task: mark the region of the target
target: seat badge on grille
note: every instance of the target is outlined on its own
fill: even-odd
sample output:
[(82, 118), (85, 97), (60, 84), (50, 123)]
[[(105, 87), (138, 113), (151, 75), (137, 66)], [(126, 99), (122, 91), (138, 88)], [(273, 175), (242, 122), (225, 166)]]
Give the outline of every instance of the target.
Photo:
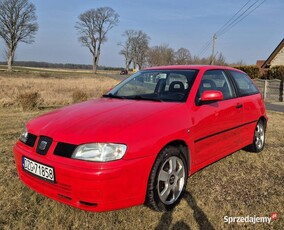
[(45, 141), (41, 141), (39, 145), (38, 149), (44, 151), (47, 145), (47, 142)]

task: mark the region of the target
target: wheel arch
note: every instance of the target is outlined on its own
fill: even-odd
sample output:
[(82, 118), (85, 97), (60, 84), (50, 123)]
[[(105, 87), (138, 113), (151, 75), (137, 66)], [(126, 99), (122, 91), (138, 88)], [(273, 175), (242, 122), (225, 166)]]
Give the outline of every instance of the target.
[(268, 119), (266, 117), (262, 116), (259, 118), (259, 122), (261, 120), (264, 124), (266, 130), (267, 124)]
[[(157, 202), (155, 197), (156, 197), (154, 190), (155, 187), (153, 183), (156, 179), (155, 178), (159, 169), (160, 166), (157, 166), (156, 162), (158, 162), (164, 157), (171, 156), (170, 153), (167, 148), (173, 148), (173, 147), (179, 150), (179, 153), (175, 152), (176, 153), (172, 154), (177, 156), (177, 154), (182, 155), (183, 160), (186, 165), (187, 169), (186, 179), (188, 178), (190, 165), (190, 154), (189, 156), (190, 151), (188, 146), (186, 142), (185, 141), (181, 139), (176, 139), (178, 140), (173, 140), (165, 144), (158, 149), (156, 157), (149, 175), (148, 180), (145, 199), (144, 204), (145, 204), (152, 209), (156, 211), (167, 211), (172, 210), (173, 204), (170, 204), (168, 208), (161, 208), (161, 205), (156, 203)], [(185, 180), (185, 184), (183, 189), (185, 189), (186, 184), (188, 180)], [(183, 196), (179, 196), (180, 198), (178, 198), (177, 202), (179, 202), (181, 198)]]
[(168, 143), (164, 146), (160, 150), (158, 154), (165, 148), (168, 146), (174, 146), (180, 149), (180, 150), (186, 161), (188, 172), (190, 171), (190, 166), (191, 168), (190, 161), (190, 151), (189, 147), (185, 141), (183, 140), (177, 139), (179, 140), (174, 140)]

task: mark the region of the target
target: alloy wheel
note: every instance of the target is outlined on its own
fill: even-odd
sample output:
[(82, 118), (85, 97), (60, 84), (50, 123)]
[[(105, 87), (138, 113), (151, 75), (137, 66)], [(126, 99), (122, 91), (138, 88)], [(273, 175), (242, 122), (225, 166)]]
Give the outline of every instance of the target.
[(158, 174), (158, 182), (157, 180), (158, 193), (159, 197), (164, 204), (168, 205), (172, 204), (178, 199), (181, 194), (182, 193), (185, 182), (185, 167), (183, 161), (179, 158), (175, 156), (171, 156), (162, 165)]

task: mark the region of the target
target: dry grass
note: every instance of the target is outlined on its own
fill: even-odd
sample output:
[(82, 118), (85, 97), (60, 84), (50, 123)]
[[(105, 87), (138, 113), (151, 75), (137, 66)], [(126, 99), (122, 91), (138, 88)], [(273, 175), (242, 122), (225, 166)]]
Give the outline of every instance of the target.
[[(18, 137), (20, 132), (26, 121), (47, 111), (38, 111), (24, 112), (16, 107), (0, 108), (0, 194), (0, 229), (156, 229), (237, 229), (241, 228), (252, 229), (284, 229), (284, 215), (283, 211), (284, 197), (284, 154), (284, 144), (283, 140), (284, 126), (284, 113), (269, 112), (269, 123), (267, 133), (267, 144), (265, 149), (261, 154), (256, 154), (239, 151), (200, 171), (188, 179), (187, 191), (182, 201), (172, 212), (162, 213), (155, 212), (143, 206), (139, 206), (127, 209), (103, 213), (90, 213), (61, 204), (34, 192), (22, 184), (18, 178), (13, 157), (12, 148)], [(101, 80), (84, 77), (65, 79), (50, 78), (44, 79), (33, 77), (28, 79), (23, 77), (6, 79), (2, 77), (0, 81), (2, 90), (2, 83), (11, 90), (13, 88), (17, 92), (23, 86), (33, 90), (36, 86), (50, 104), (70, 103), (72, 92), (77, 86), (96, 92), (98, 86), (102, 92), (109, 84), (109, 80)], [(224, 215), (233, 216), (245, 216), (250, 215), (269, 216), (271, 212), (279, 213), (279, 218), (270, 225), (264, 224), (224, 224)], [(7, 88), (6, 94), (12, 95)], [(6, 93), (0, 92), (2, 98)]]
[[(1, 108), (0, 113), (0, 140), (1, 144), (0, 179), (0, 229), (78, 229), (162, 229), (213, 229), (236, 229), (240, 227), (246, 227), (250, 229), (283, 229), (284, 225), (283, 214), (284, 194), (283, 190), (284, 182), (284, 158), (283, 154), (284, 150), (283, 138), (284, 126), (284, 114), (269, 112), (269, 124), (267, 132), (267, 146), (261, 154), (255, 154), (239, 151), (193, 175), (189, 180), (185, 197), (173, 212), (163, 213), (157, 213), (143, 206), (139, 206), (123, 210), (103, 213), (90, 213), (73, 208), (44, 197), (34, 192), (22, 184), (17, 176), (13, 158), (12, 149), (26, 120), (39, 115), (43, 111), (23, 112), (15, 108)], [(280, 217), (269, 226), (265, 224), (233, 224), (229, 225), (223, 223), (225, 215), (236, 216), (256, 215), (267, 216), (272, 212), (278, 212)]]
[(100, 74), (95, 76), (75, 73), (71, 74), (59, 73), (61, 74), (42, 72), (44, 73), (15, 73), (7, 75), (5, 72), (0, 73), (0, 107), (5, 107), (15, 105), (17, 104), (17, 96), (22, 93), (39, 92), (45, 106), (58, 105), (64, 105), (71, 104), (73, 100), (72, 96), (74, 92), (79, 90), (84, 92), (91, 98), (99, 97), (119, 82), (119, 81)]

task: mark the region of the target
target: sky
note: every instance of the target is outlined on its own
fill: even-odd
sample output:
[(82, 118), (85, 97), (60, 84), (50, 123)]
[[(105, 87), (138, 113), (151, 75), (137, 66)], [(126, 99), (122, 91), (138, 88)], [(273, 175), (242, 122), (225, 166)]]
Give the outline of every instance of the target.
[[(36, 12), (38, 19), (39, 29), (36, 35), (34, 44), (29, 45), (20, 43), (16, 52), (16, 61), (41, 61), (55, 63), (91, 64), (92, 57), (90, 52), (78, 42), (78, 35), (74, 27), (79, 15), (89, 9), (107, 6), (112, 8), (120, 15), (118, 26), (114, 27), (107, 35), (108, 41), (103, 44), (99, 65), (118, 67), (124, 67), (124, 59), (119, 53), (121, 48), (116, 43), (125, 41), (121, 34), (127, 29), (142, 30), (150, 36), (150, 47), (165, 44), (176, 50), (182, 47), (186, 48), (191, 52), (192, 56), (201, 54), (208, 57), (211, 53), (212, 45), (205, 52), (201, 52), (206, 44), (214, 35), (248, 0), (178, 0), (146, 0), (142, 1), (126, 0), (56, 0), (30, 0), (36, 7)], [(262, 5), (234, 27), (221, 36), (217, 36), (216, 45), (216, 52), (223, 54), (229, 63), (243, 61), (247, 64), (255, 64), (257, 59), (266, 59), (281, 41), (284, 37), (284, 0), (266, 0)], [(4, 62), (4, 43), (0, 40), (0, 60)], [(250, 0), (254, 2), (263, 0)]]

